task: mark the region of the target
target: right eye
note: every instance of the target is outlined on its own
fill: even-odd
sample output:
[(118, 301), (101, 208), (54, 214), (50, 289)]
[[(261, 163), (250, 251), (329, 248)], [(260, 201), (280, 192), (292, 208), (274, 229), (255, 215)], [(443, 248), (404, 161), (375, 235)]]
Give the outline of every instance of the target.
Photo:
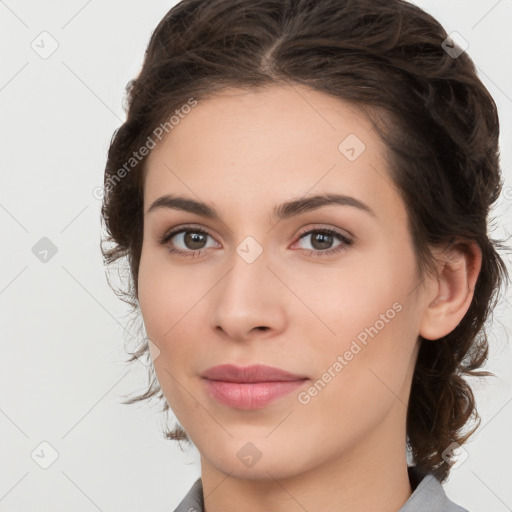
[(193, 257), (200, 254), (209, 247), (206, 246), (207, 240), (211, 235), (206, 231), (200, 228), (187, 226), (170, 231), (159, 239), (159, 245), (167, 246), (168, 251), (173, 254), (181, 255), (189, 257)]

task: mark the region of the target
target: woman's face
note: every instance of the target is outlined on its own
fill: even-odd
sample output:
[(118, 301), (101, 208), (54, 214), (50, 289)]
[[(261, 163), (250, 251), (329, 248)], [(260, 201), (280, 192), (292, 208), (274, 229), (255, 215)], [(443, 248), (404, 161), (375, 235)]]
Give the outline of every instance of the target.
[[(426, 299), (418, 277), (405, 208), (388, 174), (384, 145), (364, 115), (340, 100), (300, 86), (277, 86), (258, 92), (232, 90), (207, 101), (199, 102), (149, 155), (144, 187), (144, 234), (138, 285), (140, 306), (149, 339), (159, 348), (153, 363), (163, 392), (175, 415), (201, 453), (203, 465), (244, 478), (288, 477), (331, 462), (375, 455), (384, 442), (405, 454), (405, 413), (417, 350), (417, 338)], [(246, 374), (204, 374), (209, 368), (226, 364), (238, 366), (267, 365), (294, 374), (291, 381), (275, 383), (283, 377), (255, 373), (251, 384)]]

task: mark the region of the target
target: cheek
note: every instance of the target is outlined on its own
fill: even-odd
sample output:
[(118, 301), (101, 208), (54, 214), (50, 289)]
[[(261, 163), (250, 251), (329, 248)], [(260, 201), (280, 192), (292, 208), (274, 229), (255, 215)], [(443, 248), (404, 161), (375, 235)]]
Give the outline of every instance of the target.
[(154, 360), (154, 368), (165, 395), (171, 406), (180, 409), (181, 398), (187, 400), (187, 396), (181, 397), (179, 383), (193, 377), (198, 368), (194, 366), (200, 353), (208, 361), (210, 345), (206, 345), (201, 341), (208, 338), (205, 313), (204, 308), (207, 304), (209, 291), (216, 282), (215, 276), (202, 275), (178, 265), (171, 265), (166, 259), (166, 255), (148, 251), (147, 255), (142, 253), (139, 271), (139, 305), (148, 337), (158, 348), (160, 352), (158, 358)]
[(169, 265), (165, 260), (167, 256), (161, 251), (152, 252), (143, 250), (139, 270), (138, 286), (139, 296), (139, 304), (149, 338), (153, 337), (156, 341), (165, 342), (181, 324), (187, 322), (188, 312), (199, 302), (206, 292), (207, 288), (203, 281), (196, 276), (191, 281), (190, 272), (185, 271), (178, 266)]
[(316, 327), (319, 334), (323, 334), (326, 341), (332, 340), (336, 344), (343, 345), (344, 341), (351, 339), (376, 324), (379, 331), (391, 323), (396, 323), (395, 318), (398, 306), (392, 307), (396, 303), (403, 303), (406, 298), (407, 292), (413, 285), (414, 279), (412, 266), (407, 261), (397, 265), (396, 259), (387, 257), (385, 253), (377, 254), (376, 252), (368, 256), (364, 254), (337, 267), (332, 266), (319, 269), (312, 275), (305, 272), (296, 272), (287, 276), (287, 280), (294, 283), (294, 293), (304, 302), (311, 314), (306, 311), (302, 317), (310, 317), (317, 320), (311, 328)]
[(183, 279), (179, 272), (169, 266), (166, 270), (156, 259), (149, 256), (142, 255), (139, 270), (138, 286), (139, 292), (139, 304), (148, 338), (158, 347), (159, 352), (157, 358), (152, 360), (157, 378), (166, 400), (175, 414), (181, 416), (182, 411), (191, 411), (194, 407), (194, 402), (187, 402), (187, 395), (182, 393), (179, 383), (185, 380), (182, 373), (186, 367), (183, 362), (193, 359), (193, 347), (187, 341), (187, 329), (191, 328), (187, 314), (197, 297), (195, 293), (187, 293), (188, 287), (183, 287)]
[[(329, 372), (336, 375), (331, 381), (336, 383), (331, 388), (359, 389), (357, 396), (371, 397), (377, 388), (388, 394), (387, 386), (398, 394), (410, 368), (412, 355), (416, 344), (419, 314), (414, 294), (410, 293), (416, 282), (415, 262), (413, 253), (405, 250), (399, 262), (393, 254), (384, 252), (361, 261), (359, 265), (337, 269), (311, 287), (307, 296), (309, 303), (315, 306), (314, 312), (321, 321), (310, 325), (311, 334), (306, 336), (304, 341), (311, 344), (308, 350), (316, 355), (318, 376), (322, 381), (330, 379)], [(319, 333), (322, 325), (326, 326), (322, 339), (322, 351), (318, 349), (318, 336), (313, 336), (315, 328)]]
[[(411, 327), (413, 311), (397, 300), (388, 308), (373, 307), (362, 308), (357, 317), (339, 315), (337, 335), (326, 338), (320, 358), (316, 363), (317, 372), (311, 386), (305, 389), (298, 398), (298, 412), (303, 415), (304, 421), (313, 422), (312, 429), (318, 428), (335, 432), (334, 437), (342, 435), (354, 442), (353, 436), (363, 436), (372, 428), (379, 424), (392, 408), (406, 408), (410, 386), (409, 379), (414, 363), (415, 335)], [(378, 317), (382, 312), (385, 320)]]

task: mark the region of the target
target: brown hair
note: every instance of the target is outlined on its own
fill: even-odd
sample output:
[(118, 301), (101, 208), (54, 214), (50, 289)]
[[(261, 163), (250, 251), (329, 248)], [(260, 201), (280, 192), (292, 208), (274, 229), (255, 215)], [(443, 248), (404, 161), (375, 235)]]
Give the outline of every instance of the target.
[[(110, 247), (101, 246), (106, 265), (126, 256), (130, 277), (128, 289), (118, 293), (137, 310), (137, 282), (142, 243), (143, 211), (143, 170), (146, 159), (137, 151), (154, 139), (159, 126), (169, 126), (168, 117), (192, 98), (201, 101), (228, 87), (252, 90), (271, 85), (301, 84), (359, 106), (375, 123), (375, 127), (387, 145), (391, 176), (407, 207), (409, 223), (421, 275), (433, 265), (429, 245), (467, 240), (476, 241), (482, 252), (482, 266), (469, 310), (454, 331), (436, 341), (422, 342), (415, 368), (407, 414), (407, 443), (414, 463), (444, 482), (451, 468), (442, 452), (454, 442), (462, 445), (480, 424), (472, 390), (463, 377), (493, 375), (479, 369), (487, 359), (488, 343), (484, 325), (497, 302), (498, 291), (508, 270), (497, 251), (504, 244), (487, 236), (487, 217), (502, 188), (498, 147), (499, 123), (496, 104), (476, 74), (474, 64), (465, 52), (458, 56), (447, 54), (442, 45), (448, 34), (436, 20), (416, 6), (400, 0), (183, 0), (168, 12), (152, 34), (140, 74), (127, 85), (127, 119), (112, 136), (105, 172), (105, 190), (102, 212)], [(124, 403), (131, 403), (158, 395), (166, 412), (169, 408), (150, 365), (148, 391)], [(190, 440), (180, 425), (165, 436), (172, 439)], [(149, 349), (145, 342), (129, 361), (133, 361)], [(478, 423), (469, 433), (462, 430), (472, 417)]]

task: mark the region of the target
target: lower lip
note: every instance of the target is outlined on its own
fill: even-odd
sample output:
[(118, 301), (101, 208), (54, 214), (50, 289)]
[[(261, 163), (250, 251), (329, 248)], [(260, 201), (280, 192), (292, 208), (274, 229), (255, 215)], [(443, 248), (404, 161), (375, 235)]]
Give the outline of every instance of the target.
[(281, 397), (290, 393), (302, 386), (307, 380), (281, 381), (246, 383), (238, 383), (205, 379), (206, 386), (211, 395), (219, 402), (225, 405), (235, 408), (248, 410), (262, 408)]

